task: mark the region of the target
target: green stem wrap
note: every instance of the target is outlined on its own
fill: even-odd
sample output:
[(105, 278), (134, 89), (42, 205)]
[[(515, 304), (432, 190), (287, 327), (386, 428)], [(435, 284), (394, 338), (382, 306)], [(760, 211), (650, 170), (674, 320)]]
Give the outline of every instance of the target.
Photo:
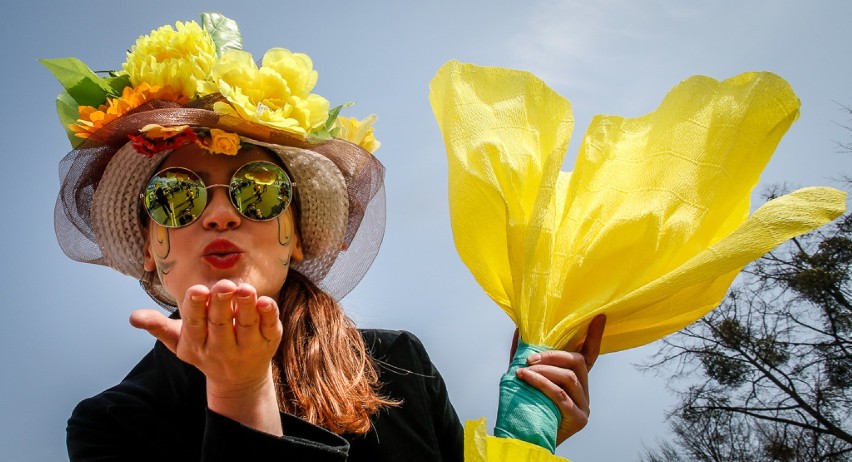
[(547, 346), (529, 345), (519, 339), (517, 349), (507, 372), (501, 377), (497, 420), (494, 432), (495, 437), (512, 438), (535, 444), (549, 450), (551, 454), (555, 452), (557, 430), (561, 418), (561, 414), (556, 405), (545, 395), (525, 382), (517, 378), (516, 373), (517, 369), (527, 366), (526, 360), (529, 355), (551, 349)]

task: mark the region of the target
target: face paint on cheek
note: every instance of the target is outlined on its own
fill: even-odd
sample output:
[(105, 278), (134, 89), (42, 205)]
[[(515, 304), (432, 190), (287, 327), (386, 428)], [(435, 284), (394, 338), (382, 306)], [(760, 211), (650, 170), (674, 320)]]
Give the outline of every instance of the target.
[(157, 226), (155, 226), (152, 238), (153, 245), (152, 246), (153, 253), (155, 257), (155, 263), (158, 275), (161, 283), (165, 283), (165, 276), (168, 275), (175, 263), (176, 262), (168, 262), (164, 260), (170, 255), (170, 233), (168, 228)]
[(282, 267), (289, 268), (291, 257), (291, 252), (289, 248), (291, 243), (293, 230), (292, 229), (292, 220), (285, 220), (284, 218), (285, 214), (281, 214), (276, 221), (278, 224), (278, 238), (280, 246), (288, 248), (287, 257), (281, 260)]
[(168, 257), (170, 252), (170, 240), (169, 229), (161, 226), (155, 226), (154, 233), (154, 252), (157, 258), (164, 259)]
[(175, 264), (175, 262), (167, 262), (160, 260), (156, 260), (155, 264), (157, 268), (157, 272), (160, 279), (161, 283), (165, 283), (165, 276), (168, 275), (171, 270)]
[(284, 220), (285, 214), (282, 213), (277, 219), (278, 227), (278, 238), (279, 244), (286, 247), (290, 245), (292, 237), (292, 220)]

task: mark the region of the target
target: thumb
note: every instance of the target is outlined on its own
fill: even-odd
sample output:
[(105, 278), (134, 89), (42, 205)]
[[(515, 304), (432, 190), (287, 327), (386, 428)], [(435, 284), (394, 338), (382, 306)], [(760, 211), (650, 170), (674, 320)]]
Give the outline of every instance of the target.
[(171, 352), (176, 352), (177, 345), (181, 327), (181, 321), (170, 319), (157, 311), (148, 309), (135, 310), (130, 317), (130, 324), (134, 327), (147, 331), (153, 336), (162, 342)]
[(512, 343), (510, 349), (509, 361), (511, 362), (514, 357), (515, 353), (517, 350), (519, 338), (519, 329), (516, 328), (513, 335)]
[(580, 351), (584, 356), (587, 366), (587, 370), (591, 370), (597, 359), (601, 350), (602, 339), (607, 320), (605, 314), (599, 314), (592, 320), (588, 329), (587, 336)]

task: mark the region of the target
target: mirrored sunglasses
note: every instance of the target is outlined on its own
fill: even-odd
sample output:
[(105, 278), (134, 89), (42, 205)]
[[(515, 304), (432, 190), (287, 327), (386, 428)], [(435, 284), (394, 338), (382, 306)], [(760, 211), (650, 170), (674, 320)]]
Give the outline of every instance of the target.
[(216, 187), (225, 187), (229, 189), (228, 195), (231, 203), (243, 217), (256, 221), (265, 221), (274, 219), (284, 212), (291, 202), (294, 185), (283, 169), (273, 163), (264, 161), (255, 161), (246, 164), (236, 170), (228, 184), (205, 185), (201, 178), (193, 171), (180, 167), (169, 167), (155, 174), (149, 182), (142, 195), (145, 210), (152, 220), (165, 227), (177, 228), (189, 225), (199, 218), (208, 204), (208, 189)]

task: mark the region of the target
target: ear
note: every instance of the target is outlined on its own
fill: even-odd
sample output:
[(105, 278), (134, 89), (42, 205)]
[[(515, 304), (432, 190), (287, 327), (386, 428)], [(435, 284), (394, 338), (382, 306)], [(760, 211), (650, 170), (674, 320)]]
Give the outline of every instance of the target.
[(145, 227), (143, 231), (145, 236), (145, 239), (143, 248), (144, 256), (143, 265), (143, 269), (147, 272), (152, 272), (156, 270), (156, 264), (150, 247), (151, 237), (151, 229), (150, 225)]

